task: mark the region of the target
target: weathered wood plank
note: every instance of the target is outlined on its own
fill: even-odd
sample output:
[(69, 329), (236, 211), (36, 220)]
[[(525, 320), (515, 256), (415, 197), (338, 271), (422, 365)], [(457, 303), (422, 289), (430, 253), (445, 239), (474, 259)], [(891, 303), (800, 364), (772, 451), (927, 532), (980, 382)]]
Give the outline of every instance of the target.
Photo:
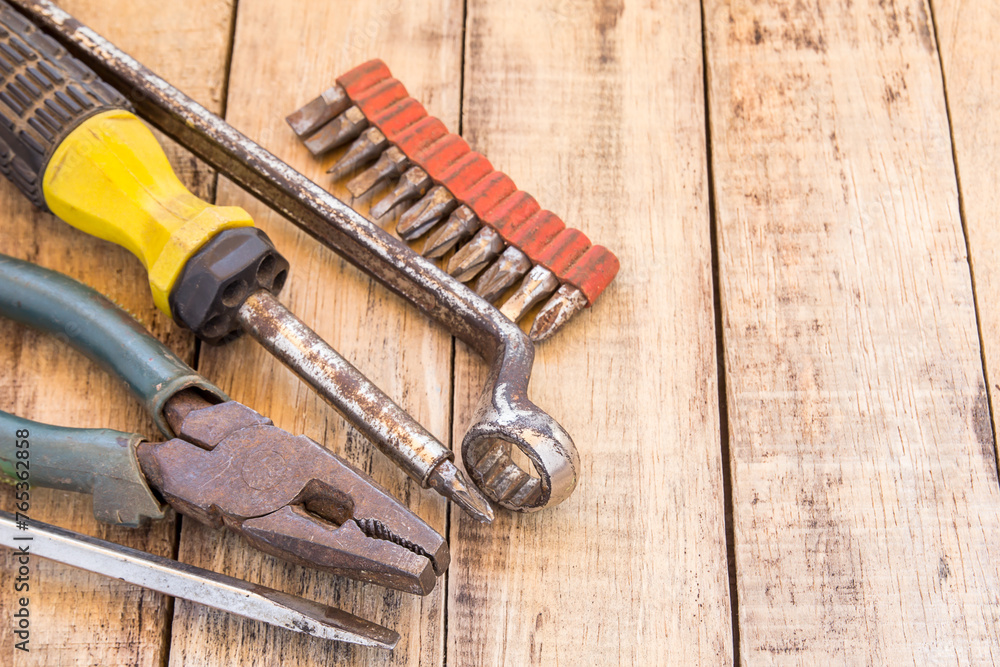
[[(554, 415), (573, 436), (581, 452), (581, 480), (573, 496), (560, 507), (528, 516), (500, 512), (495, 526), (481, 527), (453, 515), (453, 564), (449, 581), (448, 664), (725, 664), (733, 661), (725, 547), (709, 224), (700, 16), (697, 4), (679, 3), (473, 2), (468, 3), (463, 130), (466, 138), (540, 202), (620, 255), (622, 272), (599, 303), (538, 348), (531, 399)], [(485, 376), (484, 367), (460, 345), (456, 359), (455, 442), (459, 443)]]
[(1000, 313), (996, 306), (1000, 292), (1000, 230), (996, 223), (996, 211), (1000, 209), (1000, 194), (996, 186), (1000, 169), (1000, 129), (996, 128), (995, 111), (1000, 103), (1000, 94), (995, 81), (1000, 59), (996, 46), (996, 37), (1000, 24), (1000, 8), (989, 3), (969, 3), (952, 0), (936, 0), (932, 6), (943, 69), (959, 187), (977, 300), (981, 341), (991, 402), (995, 407), (1000, 399)]
[[(452, 126), (458, 124), (462, 5), (452, 0), (410, 5), (393, 0), (369, 4), (315, 0), (278, 4), (261, 0), (240, 1), (228, 99), (228, 119), (233, 125), (323, 185), (330, 183), (325, 173), (334, 156), (316, 162), (284, 123), (284, 116), (328, 87), (339, 74), (369, 58), (382, 57), (413, 94)], [(300, 665), (340, 663), (433, 665), (442, 663), (444, 585), (425, 598), (352, 582), (262, 556), (237, 539), (184, 521), (180, 558), (328, 603), (391, 627), (403, 636), (393, 654), (317, 640), (177, 603), (170, 658), (172, 664), (241, 664), (260, 660)], [(218, 202), (245, 206), (292, 264), (282, 300), (438, 437), (447, 439), (450, 409), (450, 337), (408, 306), (230, 183), (220, 183)], [(367, 471), (440, 531), (445, 532), (445, 504), (431, 491), (422, 491), (299, 381), (251, 340), (245, 338), (223, 348), (203, 349), (201, 370), (235, 397), (272, 418), (277, 425), (313, 438)], [(335, 190), (338, 196), (348, 196), (342, 187)]]
[[(39, 559), (32, 561), (30, 654), (14, 650), (10, 629), (0, 632), (0, 651), (18, 665), (124, 664), (159, 665), (165, 658), (166, 632), (170, 622), (170, 603), (162, 595)], [(1, 321), (0, 326), (0, 408), (31, 418), (64, 425), (109, 427), (157, 436), (154, 425), (122, 385), (56, 339)], [(219, 108), (230, 30), (231, 5), (226, 1), (135, 2), (123, 0), (63, 0), (63, 7), (212, 108)], [(48, 215), (37, 213), (5, 179), (0, 186), (4, 217), (0, 251), (68, 274), (100, 290), (128, 310), (184, 358), (193, 358), (193, 338), (153, 308), (146, 276), (139, 262), (122, 248), (91, 238)], [(176, 527), (172, 519), (141, 530), (114, 529), (93, 520), (91, 499), (81, 494), (33, 490), (31, 517), (163, 555), (173, 554)], [(174, 145), (168, 152), (183, 181), (202, 196), (211, 196), (213, 173)], [(0, 577), (0, 616), (9, 619), (16, 603), (12, 582), (13, 562), (5, 552)], [(4, 484), (3, 509), (13, 509), (13, 493)]]
[(938, 57), (925, 2), (706, 2), (712, 159), (717, 217), (734, 502), (741, 657), (745, 663), (773, 662), (886, 664), (985, 663), (997, 660), (1000, 500), (965, 242), (963, 237)]

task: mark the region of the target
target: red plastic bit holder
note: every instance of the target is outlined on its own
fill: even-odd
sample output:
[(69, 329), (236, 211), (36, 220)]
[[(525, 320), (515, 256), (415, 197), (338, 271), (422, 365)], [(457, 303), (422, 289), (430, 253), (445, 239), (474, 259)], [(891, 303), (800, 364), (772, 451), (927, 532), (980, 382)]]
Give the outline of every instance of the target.
[(495, 169), (483, 155), (472, 150), (462, 138), (447, 131), (443, 123), (429, 114), (419, 102), (408, 95), (402, 84), (394, 78), (385, 63), (376, 59), (358, 66), (338, 78), (337, 82), (370, 123), (381, 131), (389, 142), (396, 145), (412, 163), (422, 168), (435, 183), (445, 187), (458, 202), (472, 209), (484, 225), (495, 230), (507, 245), (518, 248), (534, 263), (549, 269), (561, 283), (575, 286), (591, 305), (610, 283), (619, 270), (618, 258), (603, 246), (595, 245), (579, 230), (568, 228), (553, 212), (542, 210), (532, 196), (519, 190), (507, 175)]

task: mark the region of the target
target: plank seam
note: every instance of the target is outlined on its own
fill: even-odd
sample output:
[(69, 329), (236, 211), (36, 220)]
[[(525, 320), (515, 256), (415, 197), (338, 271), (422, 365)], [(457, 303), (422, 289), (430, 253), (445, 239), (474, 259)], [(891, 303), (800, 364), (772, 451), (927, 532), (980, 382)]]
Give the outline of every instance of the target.
[(235, 40), (237, 25), (237, 15), (239, 7), (239, 0), (233, 0), (230, 28), (228, 39), (228, 46), (225, 58), (221, 100), (220, 117), (226, 118), (228, 109), (228, 99), (232, 66), (235, 48)]
[(705, 116), (706, 174), (708, 190), (709, 224), (713, 290), (713, 304), (715, 331), (720, 444), (722, 463), (721, 469), (723, 481), (724, 519), (726, 543), (727, 571), (729, 583), (732, 638), (733, 665), (741, 665), (740, 650), (740, 635), (734, 519), (733, 490), (725, 364), (725, 345), (722, 312), (719, 249), (719, 237), (717, 227), (716, 194), (712, 160), (712, 141), (709, 90), (708, 55), (708, 38), (704, 2), (699, 3), (700, 8), (702, 51), (702, 76)]
[[(220, 117), (226, 119), (227, 113), (230, 78), (235, 47), (235, 39), (237, 16), (239, 0), (233, 0), (222, 83)], [(170, 663), (170, 658), (173, 642), (173, 623), (175, 619), (175, 599), (168, 596), (165, 614), (166, 626), (163, 633), (164, 641), (164, 649), (161, 653), (161, 667), (167, 667)], [(180, 544), (183, 534), (183, 515), (176, 514), (172, 559), (179, 560)], [(202, 343), (200, 339), (195, 338), (194, 343), (192, 366), (196, 371), (201, 372), (201, 359)], [(209, 197), (211, 203), (216, 204), (217, 200), (219, 173), (213, 169), (213, 175)]]
[[(172, 643), (172, 630), (175, 606), (175, 598), (169, 596), (165, 596), (164, 614), (165, 626), (161, 633), (163, 650), (160, 651), (160, 667), (167, 667), (169, 664), (169, 656)], [(179, 548), (180, 534), (180, 517), (178, 514), (176, 524), (177, 528), (176, 537), (174, 541), (172, 559), (177, 560)]]
[[(227, 115), (229, 88), (235, 44), (236, 23), (239, 0), (232, 0), (232, 6), (225, 58), (219, 115), (223, 120)], [(213, 170), (209, 199), (213, 204), (217, 204), (217, 197), (219, 176), (218, 172)], [(201, 340), (196, 338), (194, 344), (193, 360), (192, 367), (200, 372), (201, 350)]]
[[(464, 118), (465, 82), (466, 52), (468, 16), (468, 7), (467, 0), (462, 1), (462, 30), (459, 75), (459, 108), (457, 132), (461, 137), (463, 132)], [(456, 354), (457, 350), (456, 339), (453, 335), (451, 341), (450, 374), (451, 382), (449, 424), (448, 431), (449, 443), (453, 451), (455, 447), (454, 429), (455, 425), (455, 406), (457, 382), (456, 371)], [(442, 645), (442, 667), (448, 667), (449, 618), (449, 601), (451, 592), (450, 569), (444, 572), (444, 579)], [(447, 503), (445, 514), (445, 536), (450, 546), (452, 539), (452, 503)]]
[(933, 0), (927, 0), (928, 12), (934, 37), (934, 44), (938, 61), (949, 133), (949, 138), (954, 169), (960, 221), (966, 247), (967, 261), (973, 298), (973, 303), (976, 321), (987, 406), (994, 448), (994, 462), (1000, 481), (1000, 455), (997, 450), (996, 426), (990, 386), (990, 376), (987, 364), (979, 297), (971, 255), (971, 245), (959, 166), (956, 149), (950, 102), (948, 95), (947, 83)]

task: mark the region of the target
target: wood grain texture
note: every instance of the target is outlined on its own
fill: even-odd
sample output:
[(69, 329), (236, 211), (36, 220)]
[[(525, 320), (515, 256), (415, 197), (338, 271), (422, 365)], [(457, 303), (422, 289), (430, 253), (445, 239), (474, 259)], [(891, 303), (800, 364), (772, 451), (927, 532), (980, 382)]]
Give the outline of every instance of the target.
[(712, 152), (717, 217), (734, 502), (741, 656), (744, 663), (859, 664), (986, 664), (998, 660), (1000, 572), (996, 555), (1000, 508), (995, 456), (937, 52), (925, 2), (705, 2)]
[[(261, 0), (240, 0), (228, 98), (228, 121), (320, 184), (331, 185), (325, 173), (335, 155), (317, 162), (288, 129), (284, 117), (331, 85), (337, 76), (370, 57), (382, 57), (409, 90), (451, 126), (458, 125), (462, 4), (451, 0), (408, 5), (396, 0), (368, 3), (316, 0), (280, 4)], [(182, 530), (180, 559), (331, 604), (386, 625), (403, 635), (393, 654), (319, 640), (177, 603), (169, 662), (175, 665), (202, 664), (383, 664), (436, 665), (443, 661), (444, 623), (444, 583), (425, 598), (349, 581), (263, 556), (235, 537), (185, 521)], [(448, 443), (451, 371), (451, 338), (426, 318), (229, 182), (220, 183), (218, 202), (245, 206), (291, 263), (290, 277), (281, 297), (283, 302), (438, 437)], [(201, 371), (239, 400), (271, 417), (279, 427), (310, 436), (369, 473), (439, 531), (445, 533), (446, 505), (434, 492), (421, 490), (302, 383), (252, 340), (243, 339), (222, 348), (203, 348)], [(345, 188), (333, 192), (348, 201)], [(355, 203), (366, 212), (369, 200)]]
[(997, 110), (1000, 105), (1000, 88), (997, 84), (997, 73), (1000, 69), (1000, 54), (996, 47), (996, 36), (1000, 27), (1000, 6), (951, 0), (936, 0), (932, 5), (947, 95), (956, 168), (978, 306), (980, 333), (988, 387), (993, 407), (1000, 401), (1000, 310), (996, 305), (1000, 296), (1000, 227), (995, 213), (1000, 209), (1000, 191), (996, 186), (1000, 172), (1000, 129), (996, 127)]
[[(728, 664), (733, 660), (725, 544), (710, 246), (700, 14), (696, 2), (468, 2), (463, 134), (543, 205), (619, 254), (623, 269), (599, 302), (538, 348), (530, 398), (563, 424), (575, 440), (581, 455), (580, 484), (563, 505), (530, 516), (500, 512), (492, 528), (453, 516), (451, 547), (455, 556), (449, 579), (448, 663), (458, 665), (593, 664)], [(459, 443), (485, 376), (485, 367), (460, 344), (456, 360), (455, 441)]]
[[(158, 665), (164, 660), (171, 603), (160, 594), (36, 558), (32, 564), (30, 654), (14, 650), (10, 631), (0, 632), (0, 655), (18, 665), (70, 665), (77, 664)], [(62, 0), (60, 5), (213, 109), (220, 106), (232, 12), (230, 2), (189, 0), (168, 2), (117, 0)], [(155, 426), (121, 384), (61, 342), (0, 320), (0, 408), (26, 417), (63, 425), (113, 428), (158, 436)], [(122, 248), (94, 239), (35, 209), (5, 180), (0, 184), (3, 218), (0, 251), (63, 272), (97, 289), (128, 310), (178, 354), (191, 361), (194, 339), (153, 308), (147, 278), (139, 261)], [(176, 541), (174, 520), (165, 520), (140, 531), (107, 527), (94, 521), (90, 496), (39, 489), (32, 491), (32, 518), (164, 555), (172, 555)], [(201, 197), (212, 196), (213, 173), (175, 145), (167, 150), (180, 178)], [(0, 616), (9, 620), (16, 603), (12, 583), (13, 562), (6, 552), (0, 558)], [(13, 509), (13, 492), (3, 484), (2, 508)]]

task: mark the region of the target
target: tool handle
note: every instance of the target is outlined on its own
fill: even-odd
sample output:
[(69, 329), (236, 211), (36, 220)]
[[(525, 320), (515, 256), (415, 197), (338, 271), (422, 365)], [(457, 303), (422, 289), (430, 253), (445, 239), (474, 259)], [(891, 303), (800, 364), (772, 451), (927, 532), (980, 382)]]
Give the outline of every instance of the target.
[(92, 494), (94, 516), (99, 521), (137, 528), (150, 519), (164, 518), (164, 508), (149, 487), (138, 463), (135, 448), (143, 439), (141, 435), (105, 429), (66, 428), (27, 420), (0, 410), (0, 472), (14, 484), (27, 481), (31, 487), (43, 487)]
[[(36, 204), (84, 232), (121, 245), (137, 256), (147, 269), (154, 301), (159, 309), (197, 332), (216, 312), (224, 309), (222, 292), (227, 285), (209, 287), (200, 275), (192, 279), (201, 289), (185, 295), (184, 305), (193, 298), (202, 318), (193, 322), (189, 313), (175, 314), (171, 295), (191, 259), (223, 230), (254, 226), (249, 214), (239, 207), (219, 207), (199, 199), (180, 183), (155, 136), (130, 110), (128, 102), (67, 51), (8, 6), (0, 2), (0, 170)], [(246, 258), (254, 267), (246, 290), (273, 288), (273, 276), (265, 275), (264, 285), (255, 285), (252, 276), (264, 255)], [(211, 333), (215, 334), (229, 322), (215, 322)], [(257, 252), (261, 243), (245, 238)], [(229, 331), (205, 337), (220, 340)], [(231, 282), (248, 276), (225, 275)]]
[(0, 126), (0, 171), (40, 208), (46, 209), (42, 188), (42, 175), (53, 150), (78, 125), (95, 114), (110, 108), (128, 108), (128, 103), (119, 93), (99, 79), (94, 72), (73, 57), (60, 45), (4, 3), (0, 7), (0, 105), (4, 121)]
[(174, 437), (163, 413), (165, 402), (179, 391), (191, 387), (201, 389), (213, 403), (229, 400), (224, 393), (193, 370), (164, 345), (147, 333), (143, 327), (125, 312), (94, 290), (70, 278), (24, 261), (0, 254), (0, 315), (52, 334), (62, 339), (123, 380), (132, 392), (142, 403), (164, 435)]
[(184, 268), (197, 251), (224, 229), (254, 226), (249, 214), (237, 207), (218, 207), (201, 200), (186, 189), (175, 175), (162, 148), (150, 130), (131, 112), (123, 109), (111, 109), (90, 117), (72, 131), (55, 148), (43, 174), (43, 192), (48, 209), (67, 223), (87, 233), (123, 246), (139, 258), (147, 269), (154, 301), (160, 310), (171, 316), (169, 297)]

